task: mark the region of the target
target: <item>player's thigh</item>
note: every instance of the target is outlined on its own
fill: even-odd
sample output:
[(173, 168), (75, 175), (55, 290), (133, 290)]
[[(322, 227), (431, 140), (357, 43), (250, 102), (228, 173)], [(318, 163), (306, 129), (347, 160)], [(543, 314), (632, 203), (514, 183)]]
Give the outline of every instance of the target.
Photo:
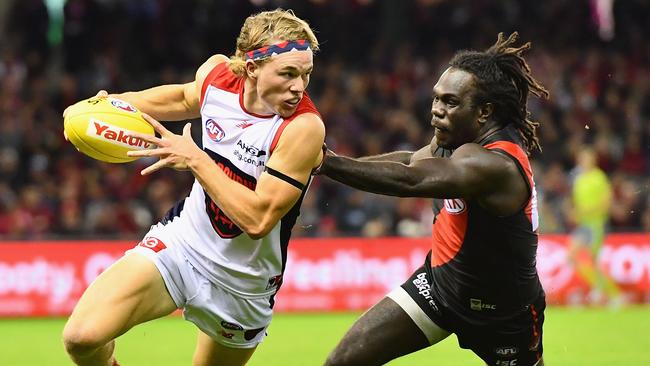
[(227, 347), (214, 341), (206, 334), (199, 330), (196, 347), (193, 359), (193, 366), (209, 366), (213, 365), (226, 366), (234, 366), (245, 365), (255, 351), (256, 347), (250, 348), (235, 348)]
[(129, 253), (120, 259), (98, 276), (92, 284), (87, 288), (75, 308), (66, 325), (66, 331), (76, 333), (77, 337), (90, 338), (99, 342), (108, 341), (120, 335), (137, 324), (169, 314), (176, 309), (176, 305), (167, 291), (160, 273), (152, 261), (137, 253)]
[(361, 316), (352, 326), (330, 355), (326, 363), (328, 365), (381, 365), (393, 359), (427, 347), (447, 337), (450, 333), (436, 326), (431, 322), (428, 337), (402, 306), (389, 297), (386, 297)]

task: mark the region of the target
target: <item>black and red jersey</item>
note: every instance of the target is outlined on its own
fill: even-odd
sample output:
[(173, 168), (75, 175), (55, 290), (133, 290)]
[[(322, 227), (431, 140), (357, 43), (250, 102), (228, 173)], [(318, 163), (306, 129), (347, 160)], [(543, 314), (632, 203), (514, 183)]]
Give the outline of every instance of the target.
[[(537, 229), (538, 225), (536, 194), (531, 166), (517, 131), (511, 127), (507, 127), (488, 137), (480, 144), (485, 148), (507, 156), (516, 164), (529, 189), (529, 198), (515, 214), (503, 217), (490, 213), (476, 201), (461, 198), (445, 199), (434, 199), (434, 218), (432, 238), (431, 271), (434, 285), (433, 289), (440, 301), (459, 315), (471, 322), (484, 325), (510, 316), (519, 309), (523, 310), (543, 293), (536, 269), (536, 253), (538, 241)], [(434, 155), (448, 158), (450, 151), (439, 148)]]

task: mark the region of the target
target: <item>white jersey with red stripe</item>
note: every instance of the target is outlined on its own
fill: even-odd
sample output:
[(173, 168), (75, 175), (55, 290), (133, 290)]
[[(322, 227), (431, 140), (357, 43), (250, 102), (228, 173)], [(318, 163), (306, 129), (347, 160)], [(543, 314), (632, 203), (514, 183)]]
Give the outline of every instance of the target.
[[(181, 243), (183, 252), (190, 264), (212, 281), (241, 296), (253, 298), (273, 295), (280, 286), (287, 256), (286, 252), (291, 229), (295, 223), (306, 187), (297, 203), (275, 226), (268, 235), (261, 239), (255, 240), (242, 231), (210, 198), (196, 179), (189, 196), (174, 207), (160, 223), (174, 234), (169, 245)], [(203, 85), (201, 95), (202, 140), (203, 148), (215, 161), (215, 169), (221, 169), (232, 179), (252, 190), (256, 187), (257, 180), (264, 171), (265, 165), (271, 155), (284, 128), (297, 116), (303, 113), (319, 114), (306, 93), (291, 118), (283, 118), (278, 115), (258, 115), (247, 111), (243, 104), (244, 79), (236, 76), (229, 69), (226, 62), (216, 66), (208, 75)]]

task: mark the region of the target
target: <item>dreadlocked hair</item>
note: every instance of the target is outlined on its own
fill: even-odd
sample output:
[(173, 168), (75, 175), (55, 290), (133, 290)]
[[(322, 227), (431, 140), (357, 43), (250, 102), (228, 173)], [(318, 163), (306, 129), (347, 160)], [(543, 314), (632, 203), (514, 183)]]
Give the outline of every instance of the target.
[(513, 46), (518, 39), (518, 32), (514, 32), (504, 39), (504, 33), (499, 33), (496, 43), (485, 51), (460, 51), (452, 59), (448, 66), (467, 71), (475, 76), (478, 90), (474, 98), (474, 103), (481, 104), (490, 102), (494, 107), (494, 115), (497, 121), (506, 125), (512, 124), (518, 129), (528, 154), (541, 149), (536, 133), (539, 123), (529, 119), (530, 113), (527, 108), (527, 100), (530, 92), (538, 97), (549, 98), (549, 93), (531, 74), (531, 69), (524, 59), (522, 54), (531, 48), (532, 43), (528, 42), (518, 47)]

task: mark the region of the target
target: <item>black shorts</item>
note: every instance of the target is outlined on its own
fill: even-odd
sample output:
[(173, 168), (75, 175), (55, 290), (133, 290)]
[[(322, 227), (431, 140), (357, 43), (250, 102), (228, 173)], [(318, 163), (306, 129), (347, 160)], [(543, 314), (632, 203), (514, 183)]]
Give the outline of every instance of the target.
[(439, 327), (457, 335), (460, 348), (471, 350), (489, 365), (508, 366), (514, 365), (521, 366), (535, 366), (542, 356), (543, 349), (542, 340), (542, 331), (544, 319), (545, 299), (543, 294), (523, 310), (504, 321), (499, 321), (490, 326), (480, 326), (473, 324), (452, 309), (443, 304), (447, 303), (440, 300), (431, 288), (432, 282), (431, 274), (426, 267), (430, 261), (427, 260), (426, 264), (415, 271), (411, 277), (401, 286), (427, 316)]

